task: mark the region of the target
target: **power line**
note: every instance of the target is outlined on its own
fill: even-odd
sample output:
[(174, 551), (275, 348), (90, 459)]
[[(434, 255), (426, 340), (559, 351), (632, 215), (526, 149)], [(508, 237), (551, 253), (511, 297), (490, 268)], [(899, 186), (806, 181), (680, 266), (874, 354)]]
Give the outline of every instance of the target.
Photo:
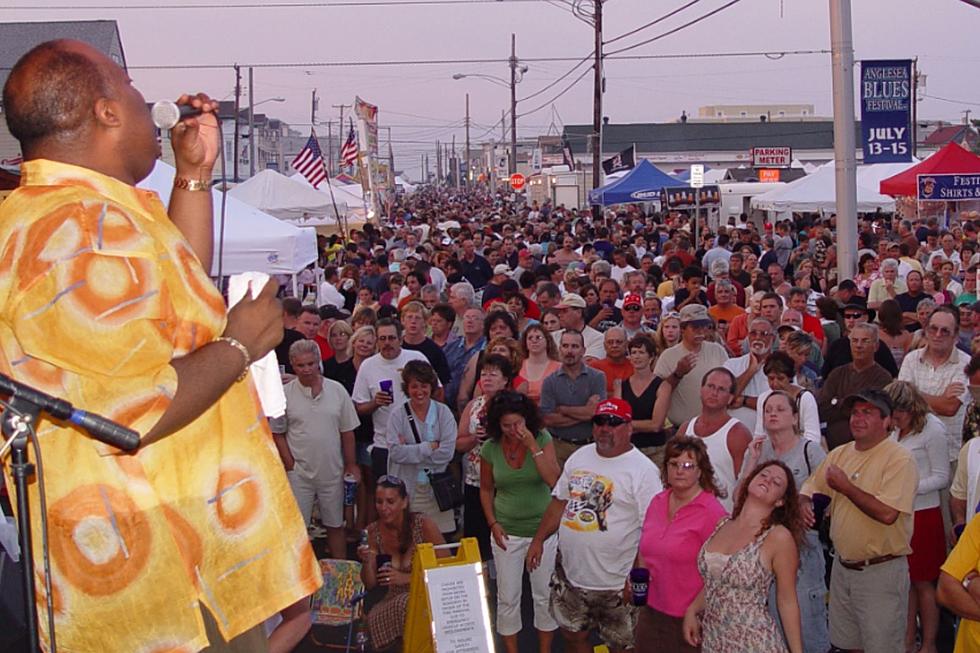
[[(486, 59), (449, 59), (313, 62), (247, 63), (238, 63), (242, 67), (265, 68), (307, 68), (366, 67), (434, 65), (489, 64), (509, 63), (509, 59), (490, 58)], [(730, 58), (738, 58), (762, 56), (772, 59), (780, 59), (787, 56), (823, 55), (832, 52), (828, 49), (810, 49), (786, 51), (759, 51), (632, 55), (614, 56), (604, 55), (605, 60), (655, 60), (678, 59)], [(168, 64), (128, 65), (127, 70), (221, 70), (234, 68), (235, 63), (221, 63), (219, 64)], [(521, 57), (523, 62), (580, 62), (580, 57), (561, 56), (563, 57)], [(9, 65), (0, 70), (11, 70)], [(624, 49), (632, 49), (634, 45)]]
[(980, 106), (980, 103), (973, 101), (969, 101), (959, 100), (941, 97), (922, 93), (922, 96), (928, 98), (946, 102), (950, 103), (966, 105), (973, 106)]
[(607, 45), (632, 35), (638, 32), (653, 26), (677, 14), (701, 1), (702, 0), (691, 0), (690, 2), (652, 21), (623, 34), (604, 42), (603, 45)]
[(742, 0), (730, 0), (727, 3), (699, 17), (661, 34), (651, 38), (632, 45), (608, 52), (607, 55), (613, 55), (631, 50), (656, 41), (678, 32), (696, 24), (740, 2)]
[(518, 114), (518, 117), (529, 115), (549, 106), (556, 100), (569, 91), (591, 71), (591, 67), (588, 67), (570, 84), (557, 95), (547, 102), (531, 110)]
[(580, 66), (587, 61), (592, 58), (594, 53), (590, 52), (589, 54), (562, 75), (541, 89), (523, 98), (517, 100), (518, 103), (525, 101), (544, 93), (549, 89), (553, 87), (573, 73)]
[(264, 9), (305, 8), (403, 6), (477, 5), (507, 3), (547, 3), (549, 0), (366, 0), (362, 1), (350, 0), (328, 0), (319, 2), (248, 3), (210, 4), (159, 4), (137, 5), (54, 5), (5, 6), (0, 9), (21, 11), (30, 10), (34, 11), (63, 10), (156, 10), (217, 9)]

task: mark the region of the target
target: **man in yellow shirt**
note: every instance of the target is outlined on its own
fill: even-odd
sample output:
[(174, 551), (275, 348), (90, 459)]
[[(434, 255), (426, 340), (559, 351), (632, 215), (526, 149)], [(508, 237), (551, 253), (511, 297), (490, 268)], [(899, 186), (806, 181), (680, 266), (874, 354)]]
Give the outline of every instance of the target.
[(905, 628), (910, 581), (906, 556), (911, 552), (910, 544), (913, 522), (913, 505), (918, 483), (918, 474), (914, 460), (903, 446), (888, 437), (891, 424), (892, 403), (881, 390), (866, 390), (845, 398), (844, 406), (850, 413), (850, 424), (854, 441), (835, 448), (802, 486), (804, 518), (812, 524), (813, 516), (809, 499), (817, 495), (830, 496), (831, 534), (837, 553), (832, 570), (829, 608), (831, 641), (834, 646), (847, 650), (861, 650), (867, 653), (888, 653), (904, 650)]
[[(123, 69), (93, 47), (77, 41), (53, 41), (30, 50), (12, 69), (2, 92), (6, 120), (24, 155), (21, 184), (0, 207), (0, 372), (141, 432), (140, 450), (128, 455), (91, 439), (74, 426), (42, 417), (37, 426), (46, 490), (54, 624), (61, 649), (82, 652), (195, 651), (229, 642), (235, 651), (266, 651), (261, 622), (313, 593), (323, 581), (248, 373), (249, 363), (266, 355), (282, 338), (282, 318), (273, 283), (229, 312), (209, 278), (213, 241), (210, 182), (218, 145), (217, 104), (202, 94), (177, 100), (202, 112), (172, 129), (177, 178), (168, 209), (155, 194), (134, 187), (152, 171), (160, 149), (146, 103)], [(49, 641), (45, 598), (40, 590), (37, 598), (42, 640)], [(41, 515), (37, 491), (28, 496), (34, 517)], [(40, 519), (33, 520), (33, 542), (41, 542)], [(36, 571), (43, 589), (43, 566), (36, 550)]]
[(941, 569), (937, 592), (937, 601), (955, 614), (961, 619), (958, 627), (954, 653), (980, 653), (980, 582), (976, 582), (980, 571), (980, 518), (974, 516), (966, 527)]

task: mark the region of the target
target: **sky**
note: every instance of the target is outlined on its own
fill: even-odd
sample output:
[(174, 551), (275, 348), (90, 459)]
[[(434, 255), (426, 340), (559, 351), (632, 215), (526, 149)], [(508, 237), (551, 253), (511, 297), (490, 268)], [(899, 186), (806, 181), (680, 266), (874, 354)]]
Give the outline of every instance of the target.
[[(66, 8), (60, 0), (5, 0), (0, 9), (2, 22), (113, 19), (118, 22), (131, 78), (148, 100), (174, 98), (185, 91), (202, 91), (220, 99), (233, 99), (233, 64), (253, 65), (255, 102), (282, 96), (284, 103), (266, 102), (256, 110), (286, 121), (301, 131), (309, 130), (312, 89), (319, 95), (318, 123), (339, 119), (338, 104), (351, 104), (355, 94), (379, 106), (380, 124), (391, 126), (397, 168), (417, 179), (421, 154), (427, 152), (434, 168), (435, 141), (463, 143), (466, 92), (470, 94), (471, 138), (474, 144), (500, 134), (501, 110), (509, 108), (509, 89), (482, 78), (453, 80), (454, 73), (509, 77), (510, 34), (516, 34), (517, 54), (529, 68), (517, 91), (519, 101), (553, 83), (593, 50), (594, 28), (576, 18), (566, 0), (501, 0), (494, 2), (428, 5), (392, 0), (386, 5), (336, 6), (336, 0), (284, 0), (306, 6), (276, 7), (282, 0), (152, 0), (74, 0), (91, 8)], [(604, 0), (603, 33), (606, 42), (691, 3), (673, 16), (604, 47), (606, 52), (681, 29), (622, 55), (654, 55), (665, 58), (632, 60), (609, 58), (605, 63), (604, 115), (615, 123), (672, 121), (707, 104), (813, 103), (817, 115), (832, 115), (831, 56), (824, 52), (803, 55), (693, 57), (689, 55), (830, 50), (829, 2), (822, 0), (740, 0), (688, 28), (682, 25), (729, 4), (729, 0)], [(925, 97), (919, 102), (919, 118), (960, 122), (966, 109), (980, 118), (980, 56), (970, 37), (980, 25), (980, 10), (958, 0), (856, 0), (851, 4), (855, 59), (918, 58), (920, 72), (926, 75)], [(560, 132), (562, 125), (592, 122), (592, 75), (587, 63), (549, 89), (518, 103), (518, 133), (520, 137)], [(437, 65), (408, 64), (420, 60), (446, 61)], [(391, 62), (380, 66), (350, 65), (366, 62)], [(500, 60), (493, 63), (466, 63), (474, 59)], [(571, 61), (534, 61), (565, 56)], [(347, 5), (371, 0), (340, 0)], [(219, 68), (187, 68), (204, 64)]]

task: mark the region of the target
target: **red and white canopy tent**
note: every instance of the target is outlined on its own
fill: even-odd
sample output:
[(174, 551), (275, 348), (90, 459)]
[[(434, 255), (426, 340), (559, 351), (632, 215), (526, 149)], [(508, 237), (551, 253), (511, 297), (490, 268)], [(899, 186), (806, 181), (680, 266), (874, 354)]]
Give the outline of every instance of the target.
[(880, 182), (879, 189), (881, 194), (896, 197), (896, 205), (901, 213), (910, 218), (913, 213), (921, 219), (929, 215), (939, 217), (944, 226), (949, 225), (952, 217), (958, 210), (961, 216), (974, 219), (980, 209), (980, 203), (976, 200), (954, 201), (936, 200), (919, 200), (918, 189), (919, 176), (927, 175), (980, 175), (980, 157), (955, 143), (951, 142), (922, 162)]

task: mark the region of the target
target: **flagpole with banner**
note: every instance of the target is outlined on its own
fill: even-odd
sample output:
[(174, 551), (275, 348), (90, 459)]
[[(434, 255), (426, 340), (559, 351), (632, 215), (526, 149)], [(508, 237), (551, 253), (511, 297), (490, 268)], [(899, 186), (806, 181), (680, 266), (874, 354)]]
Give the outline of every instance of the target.
[(371, 204), (371, 213), (380, 225), (380, 210), (378, 194), (379, 180), (377, 176), (378, 134), (378, 107), (363, 100), (359, 97), (355, 97), (355, 114), (358, 118), (359, 141), (358, 146), (361, 165), (361, 177), (362, 189), (369, 192)]

